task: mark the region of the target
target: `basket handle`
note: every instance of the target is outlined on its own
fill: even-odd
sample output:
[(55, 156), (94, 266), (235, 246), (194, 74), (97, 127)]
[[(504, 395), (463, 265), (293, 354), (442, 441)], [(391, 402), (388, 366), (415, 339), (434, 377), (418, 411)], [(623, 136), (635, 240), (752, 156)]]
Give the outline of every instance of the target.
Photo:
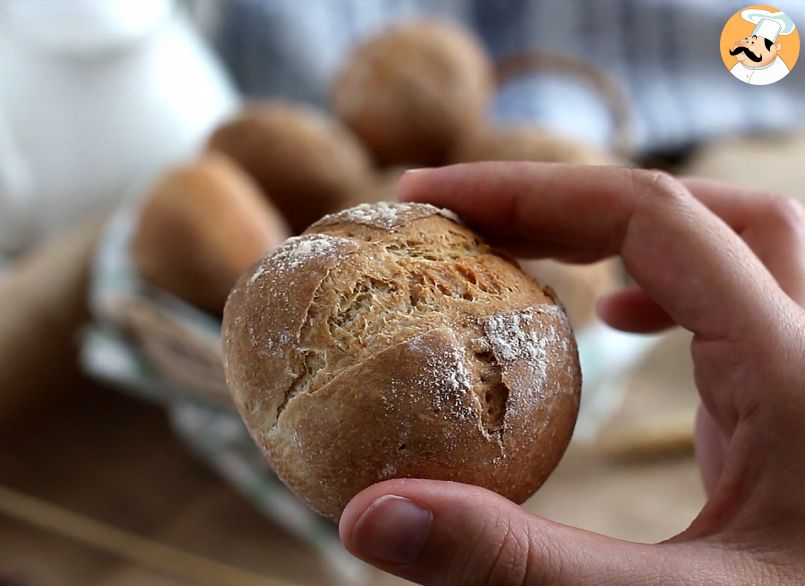
[(634, 151), (634, 122), (631, 101), (619, 82), (611, 75), (590, 62), (570, 55), (535, 51), (525, 51), (507, 56), (498, 61), (495, 66), (497, 87), (499, 88), (512, 79), (536, 71), (556, 71), (566, 74), (570, 74), (586, 81), (607, 101), (614, 126), (614, 138), (613, 142), (615, 153), (630, 159)]

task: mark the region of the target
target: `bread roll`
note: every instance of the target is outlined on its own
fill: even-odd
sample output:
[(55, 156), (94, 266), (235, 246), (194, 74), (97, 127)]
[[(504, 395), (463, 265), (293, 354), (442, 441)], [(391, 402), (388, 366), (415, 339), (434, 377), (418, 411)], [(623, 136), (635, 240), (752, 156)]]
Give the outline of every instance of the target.
[(578, 411), (580, 374), (575, 341), (564, 311), (549, 288), (543, 289), (512, 262), (496, 254), (450, 213), (429, 205), (380, 203), (360, 206), (326, 217), (264, 258), (234, 289), (225, 308), (223, 328), (226, 377), (234, 400), (250, 432), (281, 479), (317, 512), (336, 521), (350, 498), (369, 485), (393, 477), (421, 477), (477, 484), (521, 503), (539, 487), (557, 464), (570, 438)]
[(492, 127), (481, 129), (461, 142), (453, 153), (452, 161), (458, 163), (484, 161), (523, 161), (550, 162), (587, 165), (600, 165), (617, 164), (618, 160), (614, 155), (590, 145), (526, 125), (505, 127)]
[(312, 108), (278, 102), (262, 102), (247, 107), (239, 116), (218, 128), (209, 140), (210, 149), (224, 153), (229, 156), (251, 175), (282, 213), (296, 234), (325, 214), (342, 209), (351, 195), (364, 189), (372, 181), (369, 155), (349, 130), (339, 122)]
[(240, 275), (265, 253), (280, 244), (288, 235), (288, 227), (250, 179), (237, 166), (222, 155), (208, 154), (200, 160), (170, 172), (156, 185), (144, 204), (133, 241), (133, 255), (141, 276), (151, 283), (214, 315), (221, 315), (228, 294)]
[(446, 163), (457, 143), (480, 124), (494, 86), (492, 66), (482, 46), (469, 32), (455, 25), (439, 22), (416, 22), (387, 29), (358, 46), (334, 80), (332, 95), (333, 110), (364, 141), (380, 163), (431, 165)]

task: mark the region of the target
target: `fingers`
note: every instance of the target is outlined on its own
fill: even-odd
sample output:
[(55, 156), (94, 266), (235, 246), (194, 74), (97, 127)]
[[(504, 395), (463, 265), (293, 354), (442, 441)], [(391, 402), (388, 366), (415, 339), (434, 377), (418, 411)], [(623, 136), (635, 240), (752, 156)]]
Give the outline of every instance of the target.
[(674, 546), (650, 546), (624, 542), (554, 523), (526, 513), (520, 508), (497, 494), (475, 487), (455, 483), (420, 480), (391, 480), (371, 487), (354, 498), (343, 512), (339, 528), (342, 540), (349, 551), (371, 564), (402, 577), (423, 584), (476, 584), (529, 585), (657, 583), (672, 580), (681, 571), (694, 565), (690, 556), (676, 567), (669, 559), (669, 552), (678, 551)]
[(785, 292), (800, 305), (805, 305), (805, 212), (802, 204), (794, 199), (747, 190), (717, 181), (685, 177), (682, 181), (704, 205), (720, 217), (742, 237), (775, 278)]
[(567, 253), (621, 254), (630, 273), (646, 294), (673, 320), (705, 339), (745, 339), (775, 320), (775, 304), (768, 303), (769, 296), (780, 295), (780, 289), (766, 269), (733, 230), (695, 199), (682, 184), (661, 173), (618, 168), (573, 166), (529, 163), (481, 163), (408, 173), (399, 182), (401, 200), (424, 201), (451, 208), (471, 224), (494, 235), (505, 235), (531, 247), (535, 254), (560, 249)]
[(609, 191), (620, 188), (630, 181), (627, 169), (603, 168), (604, 173), (589, 173), (585, 167), (552, 164), (510, 163), (464, 164), (405, 173), (399, 183), (399, 198), (406, 201), (425, 201), (452, 209), (466, 221), (494, 237), (499, 237), (530, 247), (532, 254), (542, 254), (543, 250), (569, 252), (604, 252), (613, 255), (613, 226), (632, 211), (633, 203), (630, 198), (614, 196), (598, 190), (602, 175), (609, 178)]

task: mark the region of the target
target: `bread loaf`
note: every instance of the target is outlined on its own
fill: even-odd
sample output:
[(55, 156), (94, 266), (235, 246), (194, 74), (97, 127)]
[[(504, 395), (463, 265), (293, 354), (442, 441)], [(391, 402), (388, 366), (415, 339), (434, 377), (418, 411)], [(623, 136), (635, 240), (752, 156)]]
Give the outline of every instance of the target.
[(217, 129), (210, 138), (209, 148), (227, 155), (237, 162), (253, 178), (286, 218), (295, 233), (301, 232), (314, 221), (326, 214), (343, 208), (351, 194), (366, 189), (372, 180), (369, 156), (351, 132), (339, 122), (312, 108), (275, 101), (251, 104), (238, 116)]
[(494, 86), (494, 78), (491, 63), (480, 43), (468, 32), (454, 24), (425, 21), (396, 26), (383, 31), (358, 46), (335, 78), (332, 90), (333, 110), (363, 141), (381, 164), (408, 164), (429, 165), (444, 164), (457, 143), (481, 123)]
[(393, 477), (418, 477), (458, 481), (487, 487), (519, 503), (533, 493), (554, 469), (571, 437), (579, 405), (580, 371), (574, 338), (565, 313), (550, 289), (542, 287), (509, 260), (498, 255), (450, 213), (429, 205), (380, 203), (360, 206), (326, 217), (267, 256), (240, 280), (227, 301), (223, 325), (225, 364), (228, 384), (245, 423), (279, 477), (315, 510), (335, 521), (351, 497), (373, 483)]
[(221, 315), (228, 294), (240, 275), (264, 254), (282, 242), (288, 235), (288, 227), (247, 175), (223, 155), (208, 154), (198, 161), (171, 171), (155, 186), (144, 202), (132, 244), (134, 258), (141, 276), (155, 286), (169, 292), (214, 315)]

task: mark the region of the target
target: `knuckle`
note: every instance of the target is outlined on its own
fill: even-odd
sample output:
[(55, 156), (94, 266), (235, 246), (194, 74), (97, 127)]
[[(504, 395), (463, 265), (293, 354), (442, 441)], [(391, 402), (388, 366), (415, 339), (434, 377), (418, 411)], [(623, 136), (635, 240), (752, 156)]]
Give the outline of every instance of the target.
[(633, 171), (637, 182), (656, 191), (665, 192), (678, 192), (680, 184), (672, 175), (664, 171), (656, 169), (639, 169)]
[(685, 195), (686, 191), (678, 180), (665, 171), (653, 169), (638, 169), (636, 170), (631, 170), (633, 184), (635, 187), (635, 193), (652, 202), (672, 202), (677, 201)]
[(526, 576), (524, 583), (530, 585), (544, 585), (562, 583), (573, 583), (569, 572), (564, 563), (565, 558), (570, 552), (564, 551), (560, 545), (551, 541), (547, 536), (543, 535), (538, 538), (529, 535), (530, 547), (527, 558)]
[(513, 527), (506, 519), (501, 519), (485, 529), (484, 534), (464, 557), (459, 567), (454, 567), (453, 578), (446, 582), (481, 586), (495, 584), (504, 584), (515, 586), (536, 583), (529, 579), (530, 559), (532, 554), (531, 542), (527, 533), (520, 531), (521, 527)]
[(493, 569), (493, 574), (496, 579), (490, 582), (498, 583), (497, 577), (507, 584), (525, 584), (531, 551), (528, 538), (511, 529), (511, 527), (507, 527), (500, 550), (501, 554), (497, 557)]
[(497, 523), (486, 523), (472, 539), (469, 546), (460, 549), (451, 561), (441, 583), (446, 584), (473, 584), (482, 585), (488, 583), (487, 578), (491, 573), (488, 566), (495, 565), (491, 560), (495, 560), (498, 554), (500, 546), (500, 538), (497, 528)]
[(783, 196), (773, 196), (766, 205), (766, 210), (769, 221), (774, 222), (777, 226), (781, 228), (797, 234), (805, 234), (805, 206), (799, 201), (791, 197)]

